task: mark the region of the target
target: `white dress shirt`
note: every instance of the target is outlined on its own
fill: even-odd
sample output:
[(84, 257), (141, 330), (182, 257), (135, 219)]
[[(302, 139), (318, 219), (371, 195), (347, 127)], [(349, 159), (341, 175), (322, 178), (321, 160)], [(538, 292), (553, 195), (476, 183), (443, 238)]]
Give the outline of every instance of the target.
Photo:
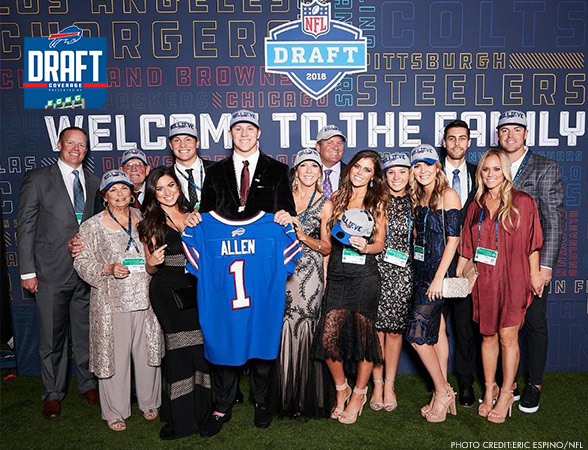
[(322, 167), (324, 176), (326, 177), (325, 170), (332, 170), (329, 177), (331, 184), (333, 193), (339, 189), (339, 184), (341, 172), (342, 165), (340, 161), (331, 167), (326, 167), (323, 163)]
[(204, 166), (199, 156), (191, 167), (186, 167), (180, 164), (176, 161), (174, 165), (174, 168), (180, 184), (183, 193), (187, 200), (189, 197), (189, 186), (187, 169), (193, 169), (192, 174), (194, 178), (194, 182), (196, 186), (198, 201), (200, 201), (201, 197), (201, 192), (205, 176)]
[(256, 168), (259, 158), (260, 153), (258, 149), (256, 152), (247, 158), (243, 158), (243, 157), (234, 152), (232, 157), (234, 166), (237, 185), (237, 192), (240, 193), (241, 183), (241, 175), (244, 165), (243, 163), (246, 159), (249, 163), (249, 166), (248, 166), (250, 177), (249, 176), (250, 186), (252, 184)]
[(453, 179), (454, 175), (453, 173), (455, 169), (459, 169), (460, 188), (460, 192), (458, 192), (460, 199), (460, 205), (463, 207), (469, 195), (469, 189), (467, 188), (472, 188), (473, 184), (469, 178), (466, 161), (464, 160), (459, 167), (454, 167), (448, 159), (445, 160), (444, 170), (449, 182), (450, 187), (453, 187)]
[[(61, 172), (64, 183), (69, 197), (73, 206), (74, 202), (74, 198), (73, 183), (75, 179), (73, 172), (75, 169), (65, 163), (60, 159), (58, 159), (57, 164)], [(77, 169), (79, 173), (79, 177), (82, 187), (84, 195), (84, 200), (86, 200), (85, 178), (83, 168), (81, 164)]]

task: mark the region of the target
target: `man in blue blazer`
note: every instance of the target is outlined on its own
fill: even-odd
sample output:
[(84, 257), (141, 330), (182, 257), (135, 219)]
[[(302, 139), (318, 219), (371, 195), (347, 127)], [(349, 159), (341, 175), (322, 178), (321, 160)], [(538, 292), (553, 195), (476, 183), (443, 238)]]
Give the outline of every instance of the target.
[[(546, 288), (549, 284), (556, 265), (565, 227), (565, 214), (563, 182), (559, 167), (554, 161), (530, 151), (525, 144), (528, 133), (526, 116), (522, 111), (511, 110), (501, 114), (497, 127), (499, 145), (506, 153), (511, 164), (511, 170), (515, 187), (531, 195), (537, 202), (544, 239), (540, 263), (540, 272)], [(529, 382), (519, 402), (519, 409), (526, 413), (535, 413), (539, 408), (540, 395), (547, 356), (548, 339), (546, 314), (547, 306), (547, 289), (543, 289), (542, 295), (535, 296), (526, 314), (523, 330), (527, 336)]]
[(94, 404), (99, 402), (96, 380), (88, 369), (89, 351), (89, 286), (81, 280), (73, 268), (73, 259), (68, 249), (68, 241), (77, 233), (80, 223), (94, 215), (95, 199), (99, 186), (99, 178), (81, 166), (88, 149), (86, 132), (78, 127), (70, 127), (61, 131), (58, 142), (59, 158), (56, 164), (27, 172), (21, 186), (18, 214), (18, 253), (22, 287), (35, 294), (36, 298), (42, 380), (46, 390), (43, 396), (43, 416), (47, 418), (59, 417), (61, 410), (61, 402), (65, 395), (68, 367), (68, 346), (70, 332), (75, 357), (79, 396)]

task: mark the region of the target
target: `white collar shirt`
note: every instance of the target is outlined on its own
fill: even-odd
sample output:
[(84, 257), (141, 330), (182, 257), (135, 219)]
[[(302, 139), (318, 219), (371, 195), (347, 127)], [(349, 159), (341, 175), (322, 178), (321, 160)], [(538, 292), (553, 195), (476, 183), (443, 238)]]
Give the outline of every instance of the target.
[(260, 154), (259, 149), (253, 154), (245, 159), (234, 151), (232, 155), (237, 185), (237, 191), (240, 192), (241, 184), (241, 174), (244, 166), (244, 162), (246, 159), (249, 163), (248, 167), (250, 176), (249, 177), (250, 187), (253, 181), (253, 180)]
[(462, 207), (465, 203), (469, 195), (469, 189), (472, 189), (473, 184), (469, 178), (466, 161), (464, 160), (460, 166), (458, 167), (453, 166), (448, 159), (445, 160), (444, 171), (447, 178), (450, 186), (453, 187), (454, 170), (459, 169), (460, 190), (458, 194), (460, 198), (460, 203)]
[[(60, 159), (58, 159), (57, 164), (60, 170), (69, 198), (73, 205), (74, 198), (73, 183), (75, 179), (73, 172), (73, 168), (65, 163)], [(84, 173), (83, 166), (78, 167), (79, 176), (80, 180), (84, 194), (84, 200), (86, 200), (86, 195), (85, 178)]]
[(330, 168), (322, 164), (323, 172), (324, 176), (326, 176), (325, 171), (327, 170), (331, 170), (329, 178), (330, 179), (333, 193), (339, 189), (339, 184), (341, 173), (342, 165), (340, 161), (334, 165)]
[(204, 167), (200, 157), (198, 157), (194, 163), (189, 167), (181, 165), (176, 160), (174, 167), (176, 173), (183, 193), (187, 200), (189, 197), (189, 185), (187, 169), (193, 169), (192, 174), (194, 178), (194, 182), (198, 198), (198, 201), (200, 201), (202, 186), (204, 181), (205, 175)]

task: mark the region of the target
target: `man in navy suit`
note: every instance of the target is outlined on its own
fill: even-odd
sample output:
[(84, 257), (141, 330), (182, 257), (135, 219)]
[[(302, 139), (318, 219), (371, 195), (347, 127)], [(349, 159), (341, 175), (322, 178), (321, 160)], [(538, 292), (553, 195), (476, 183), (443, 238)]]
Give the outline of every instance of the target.
[(347, 165), (341, 162), (344, 151), (344, 146), (346, 139), (340, 129), (335, 125), (327, 125), (318, 132), (315, 146), (320, 155), (321, 159), (324, 177), (323, 182), (323, 194), (330, 200), (333, 193), (338, 190), (340, 181), (344, 174)]
[(42, 415), (48, 419), (60, 416), (62, 399), (65, 398), (69, 356), (68, 351), (70, 333), (75, 359), (79, 396), (92, 404), (99, 403), (96, 380), (89, 370), (89, 307), (90, 287), (79, 278), (73, 267), (73, 259), (69, 252), (67, 242), (78, 232), (79, 224), (94, 215), (95, 199), (99, 186), (99, 178), (81, 166), (88, 149), (86, 132), (78, 127), (70, 127), (61, 131), (58, 142), (59, 158), (56, 164), (27, 172), (22, 182), (18, 215), (18, 253), (22, 287), (35, 294), (36, 298), (42, 380), (45, 388)]
[[(227, 219), (240, 220), (250, 218), (260, 211), (275, 213), (275, 221), (282, 224), (290, 223), (292, 216), (296, 215), (295, 203), (290, 189), (287, 166), (262, 153), (259, 149), (258, 140), (261, 133), (258, 114), (243, 109), (232, 114), (230, 130), (234, 150), (231, 155), (208, 168), (203, 187), (200, 208), (200, 212), (214, 211)], [(214, 384), (216, 392), (215, 411), (201, 434), (211, 436), (218, 433), (224, 424), (231, 419), (232, 409), (238, 391), (239, 367), (227, 366), (215, 366)], [(268, 382), (274, 361), (258, 360), (249, 360), (251, 392), (255, 405), (254, 424), (260, 428), (267, 428), (272, 423), (272, 414), (269, 409), (268, 392)]]
[[(475, 396), (473, 385), (476, 368), (476, 351), (475, 326), (473, 321), (472, 300), (470, 294), (465, 298), (458, 298), (448, 299), (445, 304), (445, 313), (451, 313), (454, 337), (454, 371), (458, 380), (460, 405), (470, 408), (475, 402)], [(454, 120), (445, 127), (442, 144), (446, 151), (446, 155), (442, 162), (443, 168), (451, 187), (456, 190), (460, 198), (462, 217), (462, 224), (465, 219), (467, 208), (474, 197), (477, 189), (475, 175), (477, 166), (466, 161), (467, 151), (471, 144), (470, 131), (467, 123), (461, 120)], [(458, 257), (457, 253), (449, 269), (449, 276), (455, 276), (456, 264)]]
[[(526, 115), (521, 111), (511, 110), (501, 114), (497, 127), (498, 138), (500, 146), (506, 153), (511, 164), (514, 187), (529, 194), (537, 203), (544, 239), (540, 262), (540, 272), (546, 287), (549, 285), (557, 260), (565, 228), (565, 212), (563, 183), (558, 164), (552, 160), (532, 152), (525, 145), (528, 134)], [(535, 413), (539, 408), (540, 396), (547, 356), (548, 339), (546, 314), (547, 306), (547, 289), (544, 289), (541, 295), (536, 295), (526, 313), (523, 331), (526, 335), (529, 377), (527, 386), (520, 400), (519, 409), (526, 413)]]

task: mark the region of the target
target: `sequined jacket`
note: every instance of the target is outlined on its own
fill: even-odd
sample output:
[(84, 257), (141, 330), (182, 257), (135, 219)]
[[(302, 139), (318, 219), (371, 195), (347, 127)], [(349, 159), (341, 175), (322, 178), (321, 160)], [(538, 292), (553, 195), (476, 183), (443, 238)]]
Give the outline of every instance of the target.
[[(132, 236), (137, 244), (138, 252), (133, 244), (127, 251), (129, 236), (122, 230), (116, 231), (106, 228), (102, 221), (103, 213), (98, 213), (80, 226), (80, 236), (84, 244), (81, 253), (74, 259), (74, 267), (82, 279), (91, 286), (90, 306), (89, 317), (90, 321), (89, 330), (90, 337), (89, 368), (99, 378), (107, 378), (115, 375), (113, 314), (118, 313), (146, 310), (145, 331), (149, 366), (159, 366), (164, 353), (164, 343), (162, 331), (156, 317), (151, 308), (149, 298), (149, 285), (151, 276), (145, 272), (132, 273), (124, 279), (116, 279), (111, 275), (102, 275), (103, 265), (119, 262), (124, 258), (144, 257), (144, 251), (135, 227), (132, 231)], [(132, 213), (139, 218), (139, 212), (131, 207)]]

